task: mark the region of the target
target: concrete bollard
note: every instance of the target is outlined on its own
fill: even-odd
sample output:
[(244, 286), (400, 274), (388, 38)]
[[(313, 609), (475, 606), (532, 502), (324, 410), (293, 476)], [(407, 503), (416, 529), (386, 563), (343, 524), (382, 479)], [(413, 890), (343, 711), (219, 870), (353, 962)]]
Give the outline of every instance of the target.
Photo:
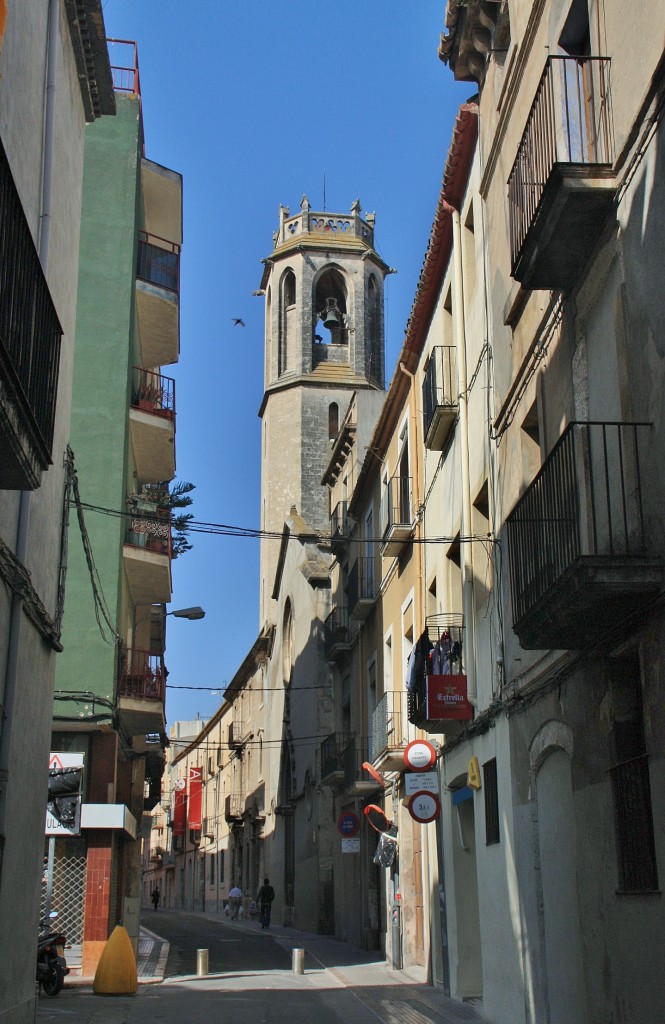
[(297, 975), (304, 975), (304, 956), (305, 952), (304, 949), (298, 948), (292, 948), (292, 972)]
[(197, 949), (197, 964), (196, 973), (198, 977), (206, 976), (209, 972), (209, 950), (207, 949)]

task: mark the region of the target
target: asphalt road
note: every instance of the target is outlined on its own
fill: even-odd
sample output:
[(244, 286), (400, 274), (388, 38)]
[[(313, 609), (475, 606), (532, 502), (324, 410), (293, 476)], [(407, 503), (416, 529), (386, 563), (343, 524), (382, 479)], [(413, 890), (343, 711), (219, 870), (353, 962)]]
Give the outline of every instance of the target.
[(249, 931), (227, 922), (225, 918), (213, 920), (181, 912), (175, 913), (159, 910), (155, 912), (143, 912), (142, 924), (170, 942), (170, 951), (166, 967), (166, 977), (196, 974), (197, 948), (207, 948), (209, 952), (209, 973), (287, 970), (291, 967), (291, 955), (276, 942), (269, 931)]

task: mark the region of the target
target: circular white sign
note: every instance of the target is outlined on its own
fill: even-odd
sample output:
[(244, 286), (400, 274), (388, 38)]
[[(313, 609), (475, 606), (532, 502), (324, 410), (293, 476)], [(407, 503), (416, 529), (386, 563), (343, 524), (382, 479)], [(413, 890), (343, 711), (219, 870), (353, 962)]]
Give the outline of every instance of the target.
[(412, 818), (421, 823), (429, 823), (439, 818), (441, 806), (440, 802), (436, 794), (425, 791), (419, 791), (412, 796), (409, 805), (409, 812)]
[(174, 783), (173, 787), (175, 791), (181, 791), (185, 789), (186, 783), (184, 779), (177, 779)]
[(415, 740), (406, 745), (404, 752), (404, 760), (407, 766), (415, 771), (426, 771), (432, 768), (436, 763), (436, 751), (433, 745), (429, 742), (425, 740)]

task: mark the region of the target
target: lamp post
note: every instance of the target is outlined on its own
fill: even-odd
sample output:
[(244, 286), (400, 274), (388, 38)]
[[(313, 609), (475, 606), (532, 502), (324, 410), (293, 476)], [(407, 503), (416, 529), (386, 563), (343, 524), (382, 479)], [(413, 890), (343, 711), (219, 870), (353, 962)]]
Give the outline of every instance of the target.
[(191, 620), (199, 620), (205, 618), (205, 610), (198, 606), (195, 606), (176, 610), (165, 613), (168, 616), (172, 616), (180, 618), (185, 618)]

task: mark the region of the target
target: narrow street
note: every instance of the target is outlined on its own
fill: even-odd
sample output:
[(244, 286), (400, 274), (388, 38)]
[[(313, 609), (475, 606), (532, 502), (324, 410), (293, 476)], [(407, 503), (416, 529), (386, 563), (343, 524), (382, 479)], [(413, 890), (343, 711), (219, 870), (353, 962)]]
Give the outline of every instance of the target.
[[(147, 1019), (158, 1024), (180, 1024), (184, 1019), (194, 1024), (212, 1019), (250, 1019), (257, 1024), (356, 1024), (371, 1022), (421, 1024), (482, 1024), (482, 1018), (470, 1007), (448, 999), (419, 979), (416, 972), (391, 971), (378, 956), (329, 938), (277, 927), (266, 933), (252, 923), (234, 923), (197, 914), (144, 911), (142, 924), (170, 943), (163, 983), (140, 984), (137, 996), (95, 997), (90, 986), (68, 983), (57, 998), (39, 997), (37, 1024), (143, 1024)], [(209, 949), (209, 977), (196, 978), (196, 950)], [(292, 973), (292, 948), (305, 948), (305, 974)]]

